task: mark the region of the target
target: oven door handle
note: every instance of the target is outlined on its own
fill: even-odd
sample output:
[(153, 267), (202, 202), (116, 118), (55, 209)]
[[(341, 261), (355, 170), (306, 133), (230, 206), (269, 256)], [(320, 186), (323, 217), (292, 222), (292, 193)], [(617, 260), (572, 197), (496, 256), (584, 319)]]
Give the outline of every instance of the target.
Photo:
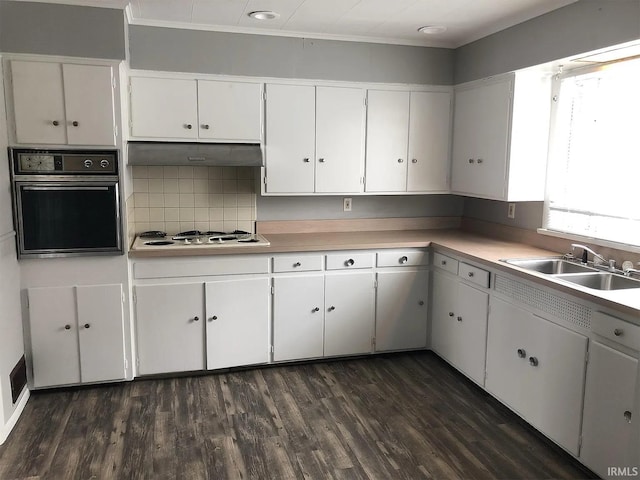
[(106, 191), (110, 188), (106, 186), (22, 186), (21, 189), (28, 191), (37, 191), (60, 190), (68, 190), (91, 191)]

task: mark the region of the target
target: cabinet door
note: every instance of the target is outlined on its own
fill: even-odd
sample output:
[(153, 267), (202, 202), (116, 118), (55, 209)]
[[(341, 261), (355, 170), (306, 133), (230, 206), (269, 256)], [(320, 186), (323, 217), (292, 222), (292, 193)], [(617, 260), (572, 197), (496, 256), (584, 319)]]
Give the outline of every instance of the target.
[(409, 125), (409, 92), (369, 90), (367, 96), (366, 175), (366, 184), (365, 191), (370, 192), (402, 192), (407, 190), (407, 148)]
[(131, 84), (131, 136), (138, 137), (196, 139), (198, 134), (197, 103), (197, 92), (195, 80), (132, 77), (130, 80)]
[(631, 422), (632, 415), (634, 420), (638, 412), (634, 412), (634, 403), (638, 366), (638, 360), (601, 344), (593, 341), (589, 348), (589, 362), (587, 368), (582, 433), (583, 440), (580, 456), (585, 464), (604, 478), (608, 475), (607, 467), (616, 466), (620, 467), (638, 465), (638, 452), (635, 453), (635, 458), (628, 458), (633, 426)]
[(14, 111), (15, 117), (16, 139), (18, 143), (35, 144), (65, 144), (67, 140), (66, 136), (62, 70), (59, 63), (12, 61), (11, 66)]
[(315, 182), (315, 86), (280, 85), (270, 84), (266, 86), (265, 136), (266, 152), (265, 158), (267, 182), (265, 188), (268, 193), (313, 193)]
[(319, 357), (323, 357), (324, 305), (324, 278), (321, 274), (312, 276), (278, 277), (274, 278), (274, 310), (273, 329), (274, 361), (290, 360)]
[(364, 159), (365, 93), (364, 89), (333, 87), (316, 87), (316, 174), (315, 191), (323, 193), (357, 193), (362, 191), (361, 179), (364, 172)]
[(387, 272), (378, 273), (377, 278), (375, 347), (377, 351), (425, 348), (427, 341), (427, 327), (428, 271), (419, 270), (415, 271)]
[(374, 331), (374, 302), (373, 273), (350, 273), (348, 274), (329, 274), (325, 276), (325, 315), (324, 356), (330, 356), (369, 353), (372, 349), (372, 338)]
[(451, 361), (454, 349), (455, 339), (455, 313), (458, 283), (457, 279), (434, 270), (433, 275), (432, 300), (431, 337), (431, 345), (432, 349), (447, 361)]
[(63, 64), (64, 94), (66, 109), (67, 141), (71, 145), (115, 145), (115, 120), (112, 67), (108, 66), (79, 65)]
[(454, 133), (452, 164), (452, 188), (454, 192), (465, 193), (487, 198), (502, 199), (506, 193), (506, 178), (509, 134), (511, 114), (511, 93), (513, 82), (508, 80), (482, 85), (466, 90), (460, 90), (456, 92), (453, 135)]
[(215, 369), (269, 362), (268, 317), (270, 288), (269, 279), (261, 278), (259, 279), (227, 280), (206, 283), (206, 314), (207, 318), (206, 337), (207, 369)]
[(212, 139), (237, 142), (259, 142), (261, 138), (262, 85), (258, 83), (226, 82), (198, 80), (198, 111), (199, 121), (198, 130), (200, 139)]
[(200, 283), (193, 284), (177, 284), (136, 286), (136, 323), (138, 358), (139, 362), (138, 373), (142, 375), (173, 372), (204, 370), (204, 285)]
[(411, 92), (410, 99), (409, 146), (408, 155), (407, 192), (449, 191), (451, 111), (451, 95), (447, 92)]
[(451, 322), (455, 331), (451, 362), (476, 383), (484, 385), (486, 346), (487, 316), (488, 297), (487, 293), (471, 287), (463, 283), (459, 283), (458, 287), (455, 311), (455, 321)]
[(122, 303), (122, 287), (119, 283), (112, 285), (82, 286), (76, 287), (78, 314), (79, 341), (81, 365), (81, 382), (94, 382), (121, 379), (125, 378), (124, 339), (123, 312)]
[(57, 385), (76, 384), (80, 382), (80, 367), (78, 345), (77, 316), (74, 287), (56, 287), (52, 288), (28, 288), (29, 317), (31, 348), (31, 361), (33, 369), (33, 386), (37, 388)]

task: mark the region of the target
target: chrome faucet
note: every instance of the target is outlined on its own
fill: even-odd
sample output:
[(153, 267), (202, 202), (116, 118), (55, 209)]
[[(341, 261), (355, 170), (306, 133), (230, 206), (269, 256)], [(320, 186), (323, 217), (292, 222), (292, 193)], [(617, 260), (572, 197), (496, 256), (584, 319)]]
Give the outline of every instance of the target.
[(640, 269), (633, 268), (631, 267), (627, 267), (629, 268), (624, 268), (623, 271), (624, 275), (630, 277), (635, 274), (640, 276)]
[(588, 253), (590, 253), (596, 258), (600, 259), (604, 264), (609, 263), (604, 257), (593, 250), (587, 246), (580, 244), (571, 244), (572, 252), (574, 252), (575, 248), (579, 248), (583, 249), (582, 260), (582, 264), (586, 264), (588, 260)]

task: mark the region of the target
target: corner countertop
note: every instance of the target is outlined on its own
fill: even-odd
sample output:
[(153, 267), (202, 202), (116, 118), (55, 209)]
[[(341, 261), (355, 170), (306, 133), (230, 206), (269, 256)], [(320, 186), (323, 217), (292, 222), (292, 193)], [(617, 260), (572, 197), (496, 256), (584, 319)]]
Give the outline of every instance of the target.
[(270, 234), (263, 235), (270, 241), (270, 246), (252, 246), (215, 249), (193, 245), (163, 249), (130, 250), (129, 257), (134, 259), (145, 258), (161, 258), (191, 256), (206, 256), (240, 254), (274, 254), (290, 252), (306, 252), (372, 249), (426, 248), (431, 246), (440, 252), (458, 256), (486, 266), (496, 271), (501, 271), (515, 276), (636, 317), (640, 324), (640, 291), (634, 289), (610, 291), (601, 291), (563, 282), (547, 275), (520, 268), (499, 260), (507, 258), (530, 258), (556, 256), (562, 253), (543, 249), (521, 243), (496, 239), (455, 229), (432, 230), (395, 230), (350, 232)]

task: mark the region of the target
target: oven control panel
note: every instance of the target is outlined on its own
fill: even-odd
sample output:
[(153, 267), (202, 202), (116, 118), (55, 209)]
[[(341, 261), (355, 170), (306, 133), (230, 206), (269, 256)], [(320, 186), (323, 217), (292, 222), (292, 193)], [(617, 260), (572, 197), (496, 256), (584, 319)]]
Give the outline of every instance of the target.
[(76, 175), (80, 174), (95, 175), (115, 175), (118, 171), (118, 157), (116, 151), (45, 151), (12, 149), (13, 173), (17, 175)]

